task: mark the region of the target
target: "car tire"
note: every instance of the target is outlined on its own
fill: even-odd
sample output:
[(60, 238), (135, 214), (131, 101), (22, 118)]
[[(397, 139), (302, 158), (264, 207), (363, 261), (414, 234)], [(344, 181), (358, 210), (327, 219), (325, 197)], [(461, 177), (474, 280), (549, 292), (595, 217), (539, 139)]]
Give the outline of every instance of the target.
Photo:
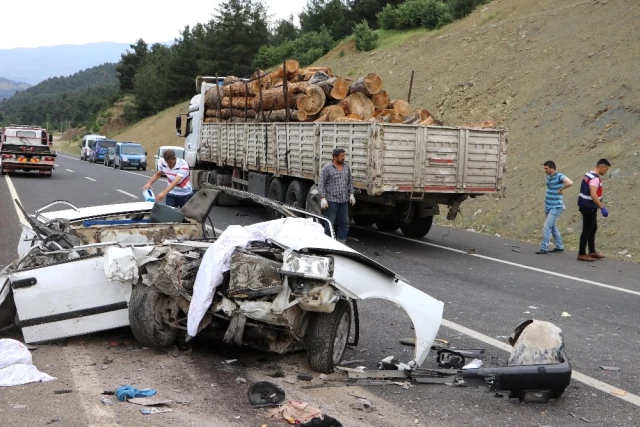
[(306, 201), (308, 193), (310, 186), (307, 182), (300, 180), (293, 180), (289, 185), (286, 192), (285, 200), (286, 204), (290, 206), (299, 208), (304, 209), (306, 205)]
[(358, 226), (363, 227), (369, 227), (375, 224), (377, 217), (373, 215), (355, 215), (353, 218), (354, 223)]
[(341, 361), (344, 355), (349, 336), (351, 324), (351, 308), (349, 303), (344, 300), (339, 300), (332, 313), (313, 313), (310, 322), (307, 337), (307, 354), (309, 363), (312, 369), (318, 372), (327, 373), (334, 372), (335, 368)]
[(119, 169), (122, 170), (123, 170), (123, 165), (121, 161), (118, 166)]
[(400, 228), (402, 232), (405, 237), (414, 238), (421, 238), (428, 234), (431, 228), (433, 221), (433, 216), (428, 216), (426, 217), (414, 217), (410, 223), (401, 223)]
[(141, 170), (146, 171), (147, 169), (147, 167), (145, 166), (141, 168)]
[(163, 305), (171, 298), (158, 292), (155, 287), (149, 286), (142, 284), (136, 284), (133, 288), (129, 303), (129, 317), (130, 327), (133, 334), (139, 343), (146, 346), (158, 348), (162, 348), (167, 347), (175, 343), (180, 331), (162, 322), (161, 312)]
[(400, 221), (394, 217), (384, 216), (386, 217), (381, 217), (376, 220), (375, 223), (377, 227), (380, 231), (389, 232), (397, 231), (400, 227)]

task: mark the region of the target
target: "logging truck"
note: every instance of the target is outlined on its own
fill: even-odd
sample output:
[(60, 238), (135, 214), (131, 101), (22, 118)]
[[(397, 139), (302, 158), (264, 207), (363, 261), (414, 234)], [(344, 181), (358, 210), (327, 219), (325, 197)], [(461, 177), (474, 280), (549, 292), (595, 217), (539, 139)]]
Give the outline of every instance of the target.
[(14, 125), (10, 125), (1, 129), (0, 136), (0, 155), (1, 159), (0, 168), (1, 175), (18, 171), (30, 172), (31, 171), (37, 171), (40, 176), (51, 177), (55, 164), (56, 154), (52, 149), (52, 135), (47, 133), (47, 130), (38, 126)]
[[(274, 81), (273, 74), (246, 81), (234, 78), (232, 82), (216, 77), (198, 77), (196, 84), (198, 94), (193, 97), (186, 113), (176, 117), (176, 134), (185, 138), (185, 158), (191, 168), (191, 180), (195, 190), (203, 183), (230, 186), (318, 213), (320, 209), (317, 186), (322, 166), (332, 161), (333, 148), (345, 148), (347, 161), (351, 167), (357, 202), (350, 212), (351, 219), (359, 226), (376, 226), (379, 230), (391, 232), (400, 229), (405, 236), (417, 238), (425, 236), (430, 230), (434, 216), (440, 214), (440, 206), (448, 206), (447, 219), (454, 220), (464, 200), (482, 195), (502, 196), (506, 156), (507, 132), (497, 129), (424, 125), (434, 123), (427, 111), (425, 119), (420, 109), (413, 115), (406, 101), (391, 101), (373, 77), (345, 83), (320, 70), (320, 82), (313, 82), (318, 73), (315, 69), (308, 79), (280, 70), (286, 77)], [(183, 131), (182, 116), (186, 116), (186, 125)], [(375, 94), (384, 96), (376, 100)]]

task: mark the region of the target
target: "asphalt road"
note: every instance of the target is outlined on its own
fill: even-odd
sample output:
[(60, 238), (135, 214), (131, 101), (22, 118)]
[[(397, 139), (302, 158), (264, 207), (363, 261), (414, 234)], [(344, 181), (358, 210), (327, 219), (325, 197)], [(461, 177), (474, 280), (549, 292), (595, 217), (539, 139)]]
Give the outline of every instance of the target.
[[(515, 326), (529, 318), (551, 321), (562, 328), (574, 373), (572, 383), (561, 399), (545, 404), (525, 404), (496, 397), (482, 389), (468, 389), (423, 385), (406, 390), (370, 386), (374, 399), (392, 406), (394, 410), (381, 415), (379, 425), (390, 424), (395, 412), (417, 418), (423, 425), (563, 426), (592, 424), (606, 426), (634, 426), (639, 424), (640, 386), (638, 371), (640, 364), (640, 317), (637, 308), (640, 297), (640, 266), (611, 260), (579, 264), (575, 253), (535, 255), (536, 245), (440, 227), (434, 227), (426, 238), (418, 241), (403, 238), (400, 234), (382, 234), (373, 229), (352, 228), (348, 245), (394, 270), (420, 289), (445, 303), (444, 320), (438, 336), (459, 348), (486, 348), (488, 356), (494, 356), (504, 362), (509, 353), (494, 346), (496, 340), (504, 344)], [(151, 172), (114, 170), (60, 155), (52, 178), (14, 174), (10, 181), (28, 213), (56, 198), (82, 206), (142, 200), (141, 189)], [(373, 368), (382, 358), (393, 354), (407, 362), (411, 357), (412, 348), (400, 345), (399, 338), (412, 336), (411, 322), (400, 308), (382, 301), (362, 301), (361, 306), (361, 342), (357, 348), (348, 350), (345, 359), (361, 359), (363, 365)], [(14, 259), (18, 230), (7, 184), (0, 184), (0, 213), (5, 220), (0, 225), (0, 266)], [(217, 207), (212, 214), (216, 227), (223, 229), (230, 224), (249, 224), (267, 219), (265, 212), (257, 207)], [(282, 358), (283, 363), (304, 364), (301, 354)], [(600, 366), (620, 367), (619, 371), (602, 370)], [(157, 194), (166, 184), (160, 182), (154, 188)], [(435, 354), (427, 360), (434, 366)]]

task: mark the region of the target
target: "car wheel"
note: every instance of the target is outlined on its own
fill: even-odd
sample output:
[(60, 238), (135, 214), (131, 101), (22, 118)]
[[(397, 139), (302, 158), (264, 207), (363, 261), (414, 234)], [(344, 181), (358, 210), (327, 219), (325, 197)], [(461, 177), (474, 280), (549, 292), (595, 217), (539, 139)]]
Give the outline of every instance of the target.
[(141, 168), (144, 172), (145, 171), (147, 170), (147, 167), (145, 166)]
[(433, 216), (428, 216), (426, 217), (414, 217), (410, 223), (401, 223), (400, 228), (404, 236), (411, 238), (419, 238), (423, 237), (428, 234), (432, 225), (433, 221)]
[(363, 227), (369, 227), (375, 224), (377, 217), (373, 215), (357, 215), (353, 217), (353, 221), (354, 221), (356, 225)]
[(6, 175), (7, 173), (7, 171), (5, 171), (4, 167), (0, 167), (0, 171), (2, 176)]
[(119, 167), (120, 170), (123, 170), (123, 166), (122, 162), (120, 162), (118, 167)]
[(375, 222), (377, 228), (381, 231), (389, 232), (396, 231), (400, 228), (400, 221), (393, 217), (379, 217)]
[(179, 330), (172, 327), (164, 321), (165, 316), (172, 318), (177, 315), (176, 310), (179, 310), (173, 299), (166, 295), (160, 293), (153, 287), (142, 284), (134, 285), (129, 304), (129, 319), (131, 330), (137, 341), (144, 345), (151, 347), (161, 348), (169, 346), (175, 343), (178, 337)]
[(350, 304), (344, 300), (339, 300), (332, 313), (313, 313), (310, 322), (307, 337), (307, 352), (309, 364), (316, 371), (324, 373), (331, 373), (342, 360), (349, 337), (351, 322), (351, 313)]
[(299, 208), (304, 209), (306, 202), (307, 196), (310, 186), (309, 184), (301, 180), (293, 180), (287, 188), (285, 200), (286, 204), (290, 206)]

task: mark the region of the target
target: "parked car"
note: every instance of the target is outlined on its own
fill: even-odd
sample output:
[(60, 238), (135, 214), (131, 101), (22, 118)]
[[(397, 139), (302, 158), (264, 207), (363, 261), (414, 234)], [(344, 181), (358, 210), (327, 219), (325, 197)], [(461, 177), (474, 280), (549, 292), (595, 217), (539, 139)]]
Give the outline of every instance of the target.
[(88, 159), (92, 149), (94, 148), (96, 141), (102, 139), (106, 139), (105, 135), (85, 135), (82, 140), (79, 146), (81, 150), (80, 155), (80, 160), (84, 161)]
[(160, 171), (159, 163), (162, 158), (165, 151), (169, 149), (173, 150), (176, 154), (176, 158), (184, 159), (185, 151), (184, 147), (174, 146), (161, 146), (159, 149), (158, 154), (154, 156), (155, 162), (155, 171)]
[(101, 139), (96, 141), (94, 147), (90, 150), (90, 154), (88, 160), (89, 162), (93, 163), (97, 163), (104, 160), (104, 157), (110, 148), (115, 148), (117, 141), (108, 139)]
[[(443, 304), (410, 285), (394, 272), (325, 234), (321, 225), (296, 216), (305, 212), (235, 189), (204, 185), (180, 211), (161, 204), (139, 203), (95, 207), (46, 213), (41, 209), (28, 219), (32, 228), (24, 230), (19, 249), (22, 258), (0, 271), (0, 328), (15, 320), (27, 343), (45, 341), (130, 325), (135, 337), (142, 345), (160, 347), (172, 346), (180, 335), (199, 333), (229, 342), (281, 353), (306, 349), (311, 367), (317, 371), (331, 372), (342, 359), (347, 343), (357, 345), (359, 326), (357, 301), (369, 298), (381, 298), (396, 303), (406, 311), (413, 322), (417, 339), (413, 360), (418, 366), (424, 361), (440, 326)], [(212, 232), (210, 213), (219, 194), (246, 198), (276, 211), (283, 218), (246, 227), (230, 226), (218, 239)], [(202, 284), (218, 286), (210, 293), (214, 300), (203, 298)], [(221, 256), (228, 257), (227, 269), (215, 269)], [(356, 333), (353, 342), (349, 341), (352, 325)], [(323, 217), (308, 214), (315, 220), (326, 221)]]
[(114, 157), (113, 167), (121, 170), (125, 168), (135, 168), (139, 170), (146, 170), (147, 166), (146, 156), (147, 154), (139, 143), (131, 142), (118, 142), (116, 146)]
[(106, 153), (104, 154), (103, 165), (107, 167), (111, 167), (114, 163), (115, 151), (116, 147), (114, 145), (113, 147), (109, 147)]

